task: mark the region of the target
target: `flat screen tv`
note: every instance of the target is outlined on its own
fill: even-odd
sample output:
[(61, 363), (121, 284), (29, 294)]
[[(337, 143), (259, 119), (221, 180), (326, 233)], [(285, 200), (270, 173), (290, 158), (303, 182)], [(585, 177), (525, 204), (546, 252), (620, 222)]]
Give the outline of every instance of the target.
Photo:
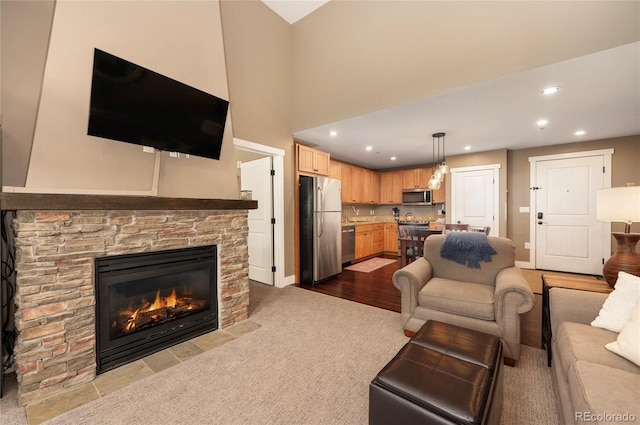
[(151, 147), (161, 150), (188, 154), (219, 160), (228, 108), (228, 101), (217, 97), (95, 48), (90, 104), (88, 131), (89, 135)]

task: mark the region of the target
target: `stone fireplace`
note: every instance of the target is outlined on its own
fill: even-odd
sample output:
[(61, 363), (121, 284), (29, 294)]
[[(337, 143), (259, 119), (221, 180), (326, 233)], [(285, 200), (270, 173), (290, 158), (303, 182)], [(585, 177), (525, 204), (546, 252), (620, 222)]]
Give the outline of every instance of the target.
[(21, 405), (27, 405), (72, 387), (92, 381), (96, 375), (96, 317), (95, 258), (197, 247), (215, 246), (217, 253), (217, 327), (224, 328), (246, 319), (248, 315), (249, 295), (248, 283), (247, 210), (257, 207), (256, 201), (200, 200), (189, 199), (103, 196), (2, 194), (2, 209), (16, 211), (13, 227), (15, 238), (16, 269), (15, 320), (17, 336), (14, 352), (18, 385), (18, 400)]

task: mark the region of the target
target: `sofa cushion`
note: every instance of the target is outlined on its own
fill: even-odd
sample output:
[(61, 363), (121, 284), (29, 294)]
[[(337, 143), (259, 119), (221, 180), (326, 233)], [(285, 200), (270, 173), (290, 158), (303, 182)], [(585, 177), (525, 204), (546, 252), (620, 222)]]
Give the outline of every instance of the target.
[(609, 294), (597, 316), (591, 323), (591, 325), (619, 333), (627, 322), (636, 304), (640, 298), (640, 277), (623, 272), (619, 272), (614, 291)]
[(558, 328), (557, 335), (554, 336), (555, 340), (555, 349), (553, 353), (553, 360), (562, 372), (565, 379), (568, 379), (568, 373), (571, 366), (576, 360), (583, 360), (627, 371), (636, 374), (640, 374), (640, 368), (631, 362), (611, 352), (605, 348), (605, 345), (616, 340), (618, 334), (599, 328), (593, 327), (589, 325), (571, 322), (563, 322)]
[(595, 418), (597, 418), (597, 423), (612, 423), (635, 422), (634, 418), (640, 418), (640, 404), (638, 404), (638, 394), (640, 394), (640, 375), (604, 365), (582, 360), (578, 360), (571, 365), (568, 372), (569, 387), (576, 423), (596, 423)]
[(633, 362), (640, 367), (640, 299), (636, 304), (636, 306), (632, 312), (628, 322), (625, 324), (617, 338), (617, 340), (606, 345), (607, 349)]
[(419, 305), (426, 308), (449, 313), (485, 320), (495, 320), (494, 307), (494, 287), (479, 283), (474, 283), (458, 281), (436, 277), (430, 280), (420, 291), (418, 295)]

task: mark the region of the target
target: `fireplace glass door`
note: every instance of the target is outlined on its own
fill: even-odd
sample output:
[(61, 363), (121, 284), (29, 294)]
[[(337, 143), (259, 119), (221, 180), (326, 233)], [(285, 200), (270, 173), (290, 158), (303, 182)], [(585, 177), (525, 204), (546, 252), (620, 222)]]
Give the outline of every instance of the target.
[(216, 246), (210, 246), (119, 256), (104, 257), (96, 259), (97, 360), (99, 373), (217, 328)]

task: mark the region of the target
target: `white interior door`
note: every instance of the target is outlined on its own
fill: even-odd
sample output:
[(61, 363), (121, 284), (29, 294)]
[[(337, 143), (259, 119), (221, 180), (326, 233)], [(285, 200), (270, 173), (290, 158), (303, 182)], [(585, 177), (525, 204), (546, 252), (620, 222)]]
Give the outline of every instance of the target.
[(535, 222), (535, 268), (542, 269), (597, 275), (602, 273), (604, 227), (603, 223), (596, 220), (596, 191), (604, 187), (604, 157), (600, 155), (574, 158), (542, 160), (535, 162), (535, 181), (532, 188), (535, 201), (532, 211), (532, 218)]
[(274, 284), (272, 268), (274, 264), (273, 251), (273, 195), (271, 170), (272, 168), (271, 157), (267, 157), (256, 160), (241, 163), (241, 190), (251, 190), (253, 199), (258, 201), (258, 209), (248, 211), (248, 228), (249, 278), (270, 285)]
[(498, 190), (499, 184), (499, 165), (489, 165), (485, 166), (457, 168), (451, 169), (451, 209), (450, 222), (454, 223), (458, 222), (468, 224), (472, 226), (491, 227), (490, 235), (499, 236), (499, 220), (498, 206), (499, 194)]

